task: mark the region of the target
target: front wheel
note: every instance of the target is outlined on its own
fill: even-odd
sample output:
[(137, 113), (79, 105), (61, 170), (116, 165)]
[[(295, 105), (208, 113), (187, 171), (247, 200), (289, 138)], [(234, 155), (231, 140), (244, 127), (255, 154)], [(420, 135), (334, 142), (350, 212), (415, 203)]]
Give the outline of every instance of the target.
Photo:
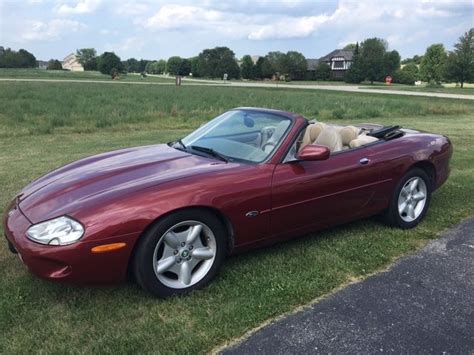
[(431, 188), (430, 179), (426, 172), (418, 168), (413, 168), (399, 182), (396, 187), (390, 202), (390, 205), (386, 213), (386, 219), (390, 224), (404, 229), (413, 228), (424, 218), (427, 212), (431, 198)]
[(223, 262), (225, 254), (226, 237), (226, 230), (220, 221), (213, 214), (206, 211), (194, 210), (176, 212), (165, 217), (153, 225), (141, 238), (136, 251), (134, 261), (134, 274), (139, 285), (150, 292), (159, 297), (165, 297), (182, 294), (204, 287), (215, 275)]

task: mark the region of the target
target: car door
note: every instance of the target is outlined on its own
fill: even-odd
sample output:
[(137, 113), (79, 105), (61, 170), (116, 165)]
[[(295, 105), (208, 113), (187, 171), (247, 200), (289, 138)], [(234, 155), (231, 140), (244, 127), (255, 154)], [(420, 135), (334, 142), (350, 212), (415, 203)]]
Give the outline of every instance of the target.
[(320, 161), (295, 161), (278, 164), (275, 168), (272, 181), (272, 191), (271, 234), (276, 237), (302, 233), (351, 220), (361, 216), (370, 214), (371, 210), (370, 203), (379, 182), (379, 173), (371, 161), (373, 153), (367, 146), (331, 154), (328, 159)]

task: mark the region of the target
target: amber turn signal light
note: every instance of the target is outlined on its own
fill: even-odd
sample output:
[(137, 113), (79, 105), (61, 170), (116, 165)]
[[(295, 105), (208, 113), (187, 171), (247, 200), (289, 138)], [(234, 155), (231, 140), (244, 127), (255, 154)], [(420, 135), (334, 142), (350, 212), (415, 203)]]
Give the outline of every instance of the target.
[(126, 247), (126, 243), (112, 243), (110, 244), (106, 244), (93, 247), (91, 250), (92, 253), (101, 253), (113, 251), (121, 249), (125, 247)]

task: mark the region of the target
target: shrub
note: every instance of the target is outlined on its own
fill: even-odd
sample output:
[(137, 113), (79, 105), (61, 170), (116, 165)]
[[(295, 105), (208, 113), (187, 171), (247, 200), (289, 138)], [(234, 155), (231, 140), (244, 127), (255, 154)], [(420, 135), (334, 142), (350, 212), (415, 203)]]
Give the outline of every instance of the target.
[(47, 71), (48, 70), (63, 70), (61, 62), (58, 60), (54, 60), (52, 59), (48, 61)]
[(105, 52), (99, 57), (98, 64), (98, 68), (100, 72), (107, 75), (111, 75), (112, 74), (112, 70), (115, 69), (119, 72), (123, 70), (123, 65), (120, 59), (115, 53), (111, 52)]

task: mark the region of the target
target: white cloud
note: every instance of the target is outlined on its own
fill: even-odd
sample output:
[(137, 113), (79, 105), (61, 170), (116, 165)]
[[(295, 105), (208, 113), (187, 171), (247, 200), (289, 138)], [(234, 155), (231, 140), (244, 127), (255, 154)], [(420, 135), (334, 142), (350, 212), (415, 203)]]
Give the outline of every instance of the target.
[(115, 9), (115, 13), (119, 15), (129, 16), (133, 16), (142, 15), (149, 11), (150, 9), (150, 5), (146, 3), (142, 2), (130, 1), (122, 1), (119, 6), (118, 5)]
[(120, 45), (119, 43), (118, 49), (122, 51), (137, 50), (138, 50), (142, 49), (145, 44), (145, 42), (142, 38), (136, 37), (129, 37), (124, 40)]
[(321, 15), (317, 16), (296, 18), (285, 18), (275, 23), (261, 26), (256, 30), (249, 32), (248, 39), (255, 40), (277, 39), (300, 38), (307, 37), (312, 34), (315, 30), (329, 20), (329, 17), (325, 15)]
[(77, 21), (62, 19), (54, 19), (48, 22), (34, 21), (30, 21), (25, 24), (24, 30), (21, 35), (21, 39), (24, 41), (46, 41), (59, 39), (65, 35), (85, 29), (87, 27), (82, 23)]
[(179, 5), (163, 5), (157, 13), (145, 21), (145, 26), (149, 28), (160, 29), (172, 29), (195, 26), (204, 26), (224, 20), (225, 16), (223, 12), (213, 10), (209, 10), (195, 6)]
[[(135, 23), (152, 30), (167, 30), (194, 31), (198, 30), (203, 33), (227, 35), (236, 38), (246, 38), (252, 40), (264, 40), (305, 38), (312, 35), (323, 26), (327, 28), (331, 27), (352, 33), (364, 28), (369, 28), (376, 23), (389, 26), (389, 23), (401, 29), (407, 20), (415, 21), (424, 18), (431, 18), (448, 17), (454, 15), (446, 1), (409, 0), (392, 1), (376, 0), (368, 1), (340, 0), (332, 10), (326, 9), (327, 13), (314, 14), (315, 3), (307, 0), (263, 0), (254, 5), (260, 8), (265, 5), (267, 11), (248, 12), (248, 8), (252, 6), (252, 1), (246, 0), (232, 2), (233, 7), (227, 3), (207, 0), (197, 5), (186, 5), (166, 4), (161, 6), (155, 14), (147, 18), (135, 20)], [(151, 6), (127, 4), (130, 10), (145, 16)], [(295, 10), (300, 14), (305, 13), (305, 15), (297, 15), (289, 10)], [(287, 14), (282, 10), (288, 9)]]
[[(57, 8), (56, 12), (62, 15), (77, 14), (85, 14), (94, 12), (101, 4), (101, 0), (75, 0), (75, 4), (72, 6), (66, 3), (60, 4)], [(120, 4), (117, 5), (120, 6)]]

